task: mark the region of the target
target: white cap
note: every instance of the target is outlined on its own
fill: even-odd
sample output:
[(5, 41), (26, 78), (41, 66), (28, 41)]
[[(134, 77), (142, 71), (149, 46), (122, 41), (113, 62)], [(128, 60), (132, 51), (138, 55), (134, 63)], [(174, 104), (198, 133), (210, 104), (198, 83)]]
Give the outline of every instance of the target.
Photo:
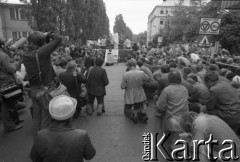
[(68, 96), (64, 95), (60, 95), (55, 97), (50, 101), (49, 106), (49, 112), (52, 118), (56, 120), (66, 120), (72, 117), (76, 110), (77, 102), (77, 100)]

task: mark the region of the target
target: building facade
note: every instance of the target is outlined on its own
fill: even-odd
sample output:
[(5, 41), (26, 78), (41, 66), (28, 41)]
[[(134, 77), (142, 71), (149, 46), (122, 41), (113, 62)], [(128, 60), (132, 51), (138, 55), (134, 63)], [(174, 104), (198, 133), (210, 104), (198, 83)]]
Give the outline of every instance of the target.
[[(152, 41), (153, 37), (170, 24), (171, 20), (172, 15), (173, 17), (172, 11), (174, 10), (175, 4), (176, 6), (179, 2), (179, 0), (166, 0), (162, 3), (156, 6), (155, 7), (148, 17), (147, 37), (147, 42), (148, 42)], [(190, 0), (184, 0), (183, 3), (183, 5), (188, 5), (190, 4)]]
[(236, 10), (240, 10), (240, 1), (238, 0), (220, 0), (222, 1), (221, 8), (221, 9)]
[(24, 10), (25, 5), (23, 4), (2, 3), (1, 3), (0, 4), (0, 37), (2, 37), (6, 39), (13, 38), (13, 39), (17, 39), (21, 37), (27, 37), (28, 35), (32, 30), (28, 24), (28, 21), (26, 16), (25, 9)]

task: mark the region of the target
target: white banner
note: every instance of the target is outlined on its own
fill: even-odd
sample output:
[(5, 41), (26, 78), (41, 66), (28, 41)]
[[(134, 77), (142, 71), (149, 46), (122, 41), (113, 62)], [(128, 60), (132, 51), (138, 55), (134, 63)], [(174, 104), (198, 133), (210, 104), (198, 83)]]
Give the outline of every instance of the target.
[(118, 63), (118, 50), (114, 49), (106, 49), (105, 56), (105, 64), (106, 62), (111, 63)]
[(158, 43), (162, 43), (163, 37), (158, 37)]

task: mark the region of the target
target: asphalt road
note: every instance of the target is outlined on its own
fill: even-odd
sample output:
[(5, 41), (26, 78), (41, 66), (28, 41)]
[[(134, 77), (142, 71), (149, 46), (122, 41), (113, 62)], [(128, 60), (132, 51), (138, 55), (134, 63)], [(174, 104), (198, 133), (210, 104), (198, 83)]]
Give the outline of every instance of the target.
[[(149, 119), (147, 123), (139, 123), (135, 124), (129, 119), (124, 116), (123, 111), (124, 102), (123, 97), (124, 91), (120, 89), (120, 84), (122, 76), (126, 69), (125, 63), (121, 63), (110, 67), (104, 67), (107, 71), (108, 76), (110, 83), (107, 87), (107, 94), (105, 98), (106, 113), (99, 117), (96, 113), (92, 116), (87, 116), (84, 110), (79, 118), (73, 122), (74, 126), (81, 129), (87, 130), (94, 146), (95, 146), (97, 152), (95, 157), (90, 162), (142, 162), (143, 150), (144, 146), (142, 142), (143, 138), (142, 136), (144, 132), (160, 133), (160, 119), (155, 117), (154, 114), (153, 103), (150, 101), (147, 112)], [(26, 121), (23, 124), (24, 128), (15, 132), (7, 133), (4, 131), (2, 122), (0, 122), (0, 162), (30, 162), (29, 154), (32, 144), (32, 121), (29, 109), (30, 101), (31, 100), (27, 99), (28, 107), (20, 112), (20, 117)], [(158, 161), (163, 161), (160, 157)]]

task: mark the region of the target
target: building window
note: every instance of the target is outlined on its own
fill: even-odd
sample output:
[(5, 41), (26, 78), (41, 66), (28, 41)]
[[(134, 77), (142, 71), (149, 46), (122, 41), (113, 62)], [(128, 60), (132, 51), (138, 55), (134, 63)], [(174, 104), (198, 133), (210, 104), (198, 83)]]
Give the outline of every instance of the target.
[(10, 15), (10, 19), (16, 19), (15, 14), (15, 9), (13, 8), (9, 8)]
[(27, 38), (28, 34), (27, 32), (22, 32), (22, 36), (26, 38)]
[(163, 25), (164, 23), (164, 21), (160, 21), (160, 25)]
[(12, 37), (15, 41), (16, 40), (22, 37), (26, 37), (27, 39), (28, 33), (29, 32), (19, 32), (15, 31), (13, 32), (12, 33)]
[(25, 10), (20, 10), (20, 16), (21, 20), (26, 20), (27, 19)]
[(165, 12), (162, 10), (159, 12), (162, 14)]
[(18, 32), (12, 32), (12, 37), (14, 40), (18, 39)]
[(166, 10), (166, 13), (168, 13), (168, 10)]
[(20, 10), (16, 9), (15, 8), (16, 18), (18, 21), (19, 19), (19, 12), (18, 11)]
[(21, 20), (26, 20), (27, 19), (25, 10), (12, 8), (9, 8), (10, 18), (10, 19)]

